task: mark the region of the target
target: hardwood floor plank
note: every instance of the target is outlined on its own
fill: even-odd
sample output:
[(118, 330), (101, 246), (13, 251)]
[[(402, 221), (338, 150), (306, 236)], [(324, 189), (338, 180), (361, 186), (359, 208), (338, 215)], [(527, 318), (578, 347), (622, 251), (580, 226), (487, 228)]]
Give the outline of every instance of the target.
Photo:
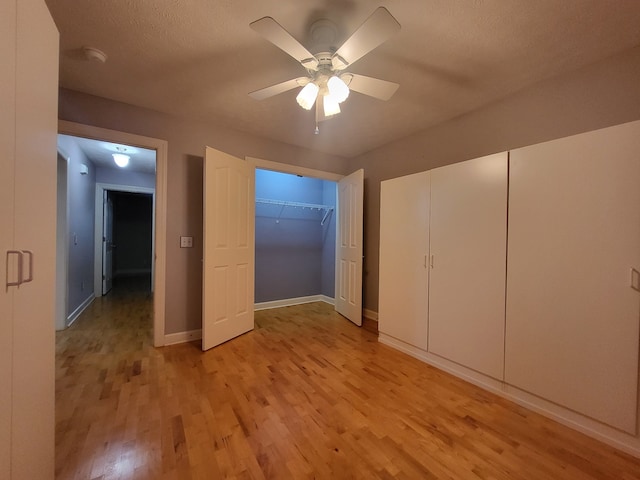
[(581, 434), (378, 343), (376, 333), (356, 327), (323, 302), (256, 312), (256, 329), (203, 354), (197, 342), (156, 349), (152, 347), (151, 324), (152, 299), (149, 292), (130, 286), (96, 300), (70, 328), (56, 335), (56, 479), (81, 479), (330, 479), (479, 479), (640, 480), (640, 461)]

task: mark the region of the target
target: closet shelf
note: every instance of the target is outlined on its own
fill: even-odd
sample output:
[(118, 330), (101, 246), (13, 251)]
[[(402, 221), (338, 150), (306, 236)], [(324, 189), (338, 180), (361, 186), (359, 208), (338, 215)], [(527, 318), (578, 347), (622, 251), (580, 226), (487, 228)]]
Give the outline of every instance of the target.
[(285, 207), (290, 207), (314, 210), (320, 211), (324, 211), (324, 215), (320, 224), (323, 225), (330, 214), (334, 210), (333, 206), (300, 202), (289, 201), (268, 199), (262, 198), (256, 198), (256, 203), (280, 206), (282, 207), (278, 216), (277, 221), (279, 221), (281, 214)]

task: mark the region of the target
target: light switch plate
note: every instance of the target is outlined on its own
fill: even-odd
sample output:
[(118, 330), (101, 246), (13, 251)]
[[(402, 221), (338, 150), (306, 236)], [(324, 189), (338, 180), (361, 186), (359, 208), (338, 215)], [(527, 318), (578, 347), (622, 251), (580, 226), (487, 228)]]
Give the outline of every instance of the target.
[(181, 236), (180, 239), (180, 247), (183, 248), (192, 248), (193, 246), (193, 237), (191, 236)]

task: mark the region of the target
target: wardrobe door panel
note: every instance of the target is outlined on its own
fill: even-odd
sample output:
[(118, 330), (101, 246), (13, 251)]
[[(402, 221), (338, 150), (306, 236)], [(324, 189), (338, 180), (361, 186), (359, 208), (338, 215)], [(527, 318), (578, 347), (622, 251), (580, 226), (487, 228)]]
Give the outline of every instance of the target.
[(464, 366), (498, 379), (503, 379), (504, 348), (507, 192), (507, 153), (505, 152), (431, 170), (431, 218), (430, 233), (431, 263), (429, 293), (429, 351)]
[(424, 172), (381, 182), (380, 245), (379, 331), (421, 349), (427, 350), (428, 277), (427, 259), (429, 251), (429, 192), (430, 172)]
[(508, 279), (505, 378), (508, 383), (632, 434), (636, 432), (640, 295), (631, 285), (640, 281), (631, 269), (640, 267), (640, 121), (511, 151), (509, 211)]

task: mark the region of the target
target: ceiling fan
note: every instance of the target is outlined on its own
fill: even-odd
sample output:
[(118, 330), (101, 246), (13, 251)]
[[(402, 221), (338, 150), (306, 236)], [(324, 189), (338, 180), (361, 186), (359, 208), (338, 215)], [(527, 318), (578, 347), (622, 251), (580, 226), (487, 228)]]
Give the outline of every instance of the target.
[(251, 23), (250, 27), (266, 39), (297, 60), (307, 70), (307, 75), (296, 78), (252, 92), (248, 95), (257, 100), (262, 100), (301, 86), (302, 88), (296, 98), (299, 105), (308, 111), (315, 106), (316, 120), (316, 135), (319, 131), (317, 123), (340, 113), (340, 104), (347, 98), (351, 90), (382, 100), (389, 100), (398, 88), (399, 84), (346, 71), (352, 64), (384, 42), (400, 29), (400, 25), (387, 9), (380, 7), (337, 49), (330, 43), (335, 40), (336, 28), (333, 23), (325, 19), (317, 20), (311, 27), (312, 37), (321, 39), (324, 45), (320, 52), (312, 54), (271, 17), (264, 17)]

